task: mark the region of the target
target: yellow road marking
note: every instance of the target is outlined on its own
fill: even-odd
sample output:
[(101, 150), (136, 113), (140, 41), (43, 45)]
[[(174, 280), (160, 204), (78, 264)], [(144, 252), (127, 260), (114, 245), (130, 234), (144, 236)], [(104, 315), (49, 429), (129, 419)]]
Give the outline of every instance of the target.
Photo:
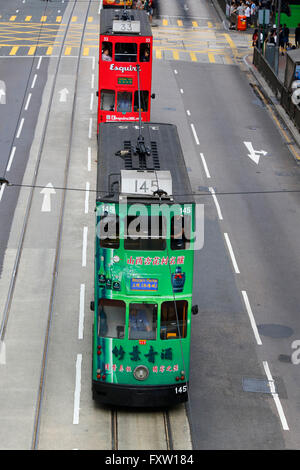
[(34, 55), (36, 50), (36, 46), (33, 46), (29, 48), (28, 55)]
[(16, 17), (17, 16), (11, 16), (10, 19), (10, 21), (15, 21)]
[(46, 22), (47, 18), (47, 16), (42, 16), (41, 18), (41, 22)]
[(83, 51), (83, 55), (86, 56), (90, 55), (89, 54), (89, 47), (85, 47)]
[(198, 27), (198, 23), (196, 21), (192, 21), (193, 28), (194, 27), (198, 28), (196, 27)]
[(155, 51), (156, 55), (156, 59), (162, 59), (162, 51), (160, 49), (156, 49)]
[(234, 57), (235, 59), (237, 55), (237, 52), (238, 54), (237, 48), (234, 42), (231, 38), (229, 34), (224, 34), (224, 36), (226, 40), (230, 46), (232, 50)]
[(32, 16), (26, 16), (25, 21), (28, 22), (31, 20)]
[(197, 58), (195, 53), (194, 52), (190, 52), (190, 56), (192, 61), (197, 61)]
[(166, 26), (168, 25), (168, 20), (167, 19), (163, 19), (163, 25)]
[(71, 53), (71, 49), (73, 48), (69, 47), (66, 47), (65, 51), (65, 55), (70, 55)]
[(16, 46), (12, 47), (11, 51), (10, 51), (9, 55), (15, 55), (19, 48), (19, 46)]
[(56, 18), (56, 22), (61, 22), (62, 18), (62, 16), (57, 16)]
[(177, 20), (177, 22), (178, 26), (182, 27), (183, 25), (183, 24), (182, 20)]
[(173, 56), (174, 60), (179, 60), (179, 54), (177, 50), (174, 50), (173, 52)]
[(93, 17), (91, 16), (92, 17), (88, 17), (88, 22), (92, 22), (93, 21)]
[(215, 63), (215, 58), (213, 53), (209, 52), (208, 51), (208, 56), (210, 64), (211, 63)]
[(47, 48), (46, 55), (51, 55), (53, 50), (53, 48), (54, 47), (50, 46)]
[(212, 28), (213, 26), (212, 22), (208, 21), (207, 24), (209, 28)]
[(73, 16), (71, 21), (74, 22), (76, 22), (78, 18), (77, 16)]

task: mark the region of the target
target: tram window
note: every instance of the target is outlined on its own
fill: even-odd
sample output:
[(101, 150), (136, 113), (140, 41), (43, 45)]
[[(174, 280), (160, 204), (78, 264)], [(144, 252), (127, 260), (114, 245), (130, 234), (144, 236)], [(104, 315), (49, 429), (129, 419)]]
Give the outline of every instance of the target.
[(150, 60), (150, 51), (149, 44), (141, 44), (140, 47), (140, 56), (139, 58), (140, 62), (149, 62)]
[(110, 42), (102, 42), (102, 60), (105, 61), (112, 61), (112, 43)]
[(156, 339), (157, 319), (157, 304), (141, 304), (135, 303), (130, 305), (129, 314), (129, 339), (145, 339), (154, 340)]
[(97, 230), (97, 235), (100, 239), (100, 246), (104, 248), (112, 248), (116, 249), (119, 248), (119, 216), (115, 216), (114, 214), (105, 215), (100, 217), (100, 221)]
[(187, 311), (188, 305), (187, 301), (182, 300), (177, 302), (171, 301), (163, 302), (161, 306), (161, 328), (160, 335), (161, 339), (172, 339), (185, 338), (187, 334)]
[(124, 248), (128, 250), (142, 250), (146, 251), (151, 250), (165, 250), (166, 246), (165, 236), (166, 232), (165, 218), (161, 216), (142, 216), (127, 216), (125, 224), (127, 228), (126, 234), (124, 234)]
[(115, 61), (118, 62), (137, 62), (137, 44), (133, 43), (116, 43), (115, 48)]
[(108, 111), (114, 111), (115, 109), (115, 92), (112, 90), (106, 90), (104, 89), (102, 90), (101, 91), (100, 101), (101, 105), (101, 110)]
[(191, 220), (190, 216), (186, 215), (174, 215), (171, 220), (171, 249), (176, 250), (187, 249), (188, 245), (188, 241), (190, 238), (190, 232)]
[(105, 299), (100, 299), (98, 306), (98, 336), (105, 337), (122, 339), (124, 336), (126, 317), (126, 305), (124, 301)]
[[(149, 92), (147, 91), (141, 91), (140, 93), (141, 107), (141, 111), (143, 112), (147, 112), (148, 110), (148, 106)], [(134, 95), (134, 111), (137, 112), (139, 111), (139, 104), (138, 95), (138, 91), (136, 91)]]
[(117, 111), (123, 113), (132, 112), (132, 93), (130, 92), (118, 92), (117, 95)]

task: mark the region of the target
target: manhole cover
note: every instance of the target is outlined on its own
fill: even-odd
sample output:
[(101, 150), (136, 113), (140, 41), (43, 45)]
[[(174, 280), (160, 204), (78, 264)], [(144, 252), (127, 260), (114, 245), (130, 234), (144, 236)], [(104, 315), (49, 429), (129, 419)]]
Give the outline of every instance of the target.
[(260, 324), (262, 325), (258, 325), (258, 330), (261, 335), (273, 338), (287, 338), (293, 335), (293, 329), (284, 325), (274, 324)]
[(269, 382), (267, 379), (247, 378), (243, 378), (243, 390), (246, 392), (266, 393), (270, 394), (271, 392), (269, 384)]

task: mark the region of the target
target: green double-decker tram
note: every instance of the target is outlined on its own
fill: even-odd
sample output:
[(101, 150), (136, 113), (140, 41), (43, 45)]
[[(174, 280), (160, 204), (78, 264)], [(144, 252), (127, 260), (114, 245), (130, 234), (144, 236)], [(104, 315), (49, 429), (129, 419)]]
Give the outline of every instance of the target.
[(143, 123), (141, 128), (133, 123), (111, 123), (100, 125), (99, 139), (96, 214), (95, 259), (95, 293), (92, 308), (94, 312), (93, 347), (93, 373), (92, 382), (93, 398), (103, 403), (118, 405), (148, 407), (173, 405), (188, 399), (191, 313), (196, 313), (197, 307), (192, 305), (193, 269), (195, 234), (195, 206), (176, 127), (170, 124)]

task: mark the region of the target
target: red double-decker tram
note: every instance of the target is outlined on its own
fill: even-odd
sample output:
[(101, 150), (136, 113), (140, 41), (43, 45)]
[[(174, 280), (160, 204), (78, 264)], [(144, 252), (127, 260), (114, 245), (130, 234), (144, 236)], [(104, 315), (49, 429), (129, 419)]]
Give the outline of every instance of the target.
[[(150, 121), (151, 97), (155, 96), (151, 95), (152, 73), (152, 53), (153, 41), (151, 27), (146, 12), (137, 10), (118, 10), (107, 9), (101, 11), (100, 20), (100, 41), (98, 107), (98, 130), (100, 122), (133, 121), (139, 121), (139, 111), (141, 111), (141, 121)], [(139, 87), (140, 89), (140, 110), (139, 107)]]
[(132, 5), (133, 1), (131, 0), (103, 0), (103, 8), (107, 8), (111, 7), (115, 8), (118, 7), (122, 7), (127, 6), (125, 7), (130, 8)]

